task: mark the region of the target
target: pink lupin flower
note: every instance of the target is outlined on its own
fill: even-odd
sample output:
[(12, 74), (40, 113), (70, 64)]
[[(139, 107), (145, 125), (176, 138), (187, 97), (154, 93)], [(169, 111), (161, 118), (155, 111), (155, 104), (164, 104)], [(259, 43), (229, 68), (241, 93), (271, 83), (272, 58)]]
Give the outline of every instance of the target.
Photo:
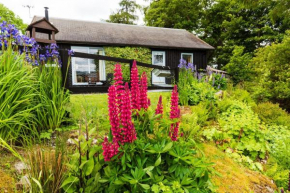
[(120, 113), (121, 105), (122, 95), (121, 97), (122, 93), (123, 89), (124, 91), (123, 80), (122, 73), (121, 64), (117, 64), (115, 65), (114, 74), (114, 81), (115, 81), (114, 85), (116, 88), (116, 101), (118, 109), (118, 114)]
[(136, 60), (134, 60), (133, 65), (131, 71), (131, 95), (132, 109), (140, 110), (140, 98), (139, 83), (138, 70)]
[(160, 95), (156, 110), (155, 109), (155, 113), (156, 115), (161, 114), (161, 118), (163, 114), (163, 107), (162, 100), (162, 96)]
[(139, 81), (141, 81), (140, 90), (140, 102), (141, 108), (145, 109), (146, 111), (148, 108), (148, 104), (147, 89), (147, 77), (146, 72), (143, 72), (141, 76), (141, 80)]
[(102, 145), (104, 160), (106, 161), (110, 161), (112, 157), (118, 154), (119, 150), (119, 145), (117, 141), (113, 141), (112, 143), (109, 142), (107, 137), (105, 137), (104, 142), (103, 141)]
[(120, 116), (121, 122), (122, 128), (121, 126), (122, 137), (123, 137), (121, 142), (124, 143), (129, 142), (127, 143), (131, 143), (137, 139), (135, 130), (134, 125), (132, 122), (132, 110), (130, 98), (130, 92), (129, 87), (127, 82), (125, 85), (125, 90), (123, 91), (122, 98), (121, 112)]
[(119, 120), (118, 109), (116, 95), (116, 87), (113, 85), (109, 87), (108, 94), (108, 103), (109, 113), (109, 117), (113, 139), (117, 141), (120, 141), (122, 137), (121, 136), (121, 131), (119, 125)]
[[(172, 93), (171, 100), (171, 104), (170, 119), (173, 119), (180, 118), (180, 110), (178, 106), (178, 95), (177, 86), (175, 85), (173, 90)], [(179, 122), (175, 123), (172, 123), (171, 126), (169, 134), (170, 138), (171, 136), (172, 141), (177, 141), (178, 135), (179, 126)]]

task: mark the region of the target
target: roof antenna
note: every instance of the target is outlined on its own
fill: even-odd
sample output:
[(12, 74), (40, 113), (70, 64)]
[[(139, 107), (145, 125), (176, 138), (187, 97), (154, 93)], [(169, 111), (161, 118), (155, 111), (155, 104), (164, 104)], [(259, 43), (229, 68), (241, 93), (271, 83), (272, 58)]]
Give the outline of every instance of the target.
[(29, 10), (29, 18), (31, 18), (30, 9), (34, 8), (34, 6), (30, 5), (22, 5), (25, 9), (27, 7)]

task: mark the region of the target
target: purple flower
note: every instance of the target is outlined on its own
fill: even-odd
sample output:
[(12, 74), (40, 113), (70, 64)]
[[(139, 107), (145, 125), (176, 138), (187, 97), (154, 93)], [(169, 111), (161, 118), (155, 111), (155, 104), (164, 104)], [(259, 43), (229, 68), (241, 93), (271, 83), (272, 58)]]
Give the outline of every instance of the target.
[(50, 46), (50, 49), (57, 49), (59, 47), (54, 43), (53, 42)]
[(59, 52), (57, 50), (53, 49), (51, 52), (51, 54), (54, 58), (54, 55), (56, 58), (59, 54)]
[(74, 55), (74, 51), (72, 50), (68, 50), (68, 55), (70, 56)]
[(45, 55), (41, 54), (39, 56), (40, 61), (43, 62), (47, 59), (46, 58)]
[(186, 64), (187, 64), (186, 60), (182, 59), (180, 59), (180, 64), (177, 66), (180, 68), (186, 68), (187, 67)]
[(192, 73), (193, 72), (195, 67), (194, 64), (190, 63), (188, 63), (188, 68), (186, 69), (191, 69)]
[(28, 54), (26, 54), (25, 59), (28, 63), (31, 63), (32, 61)]
[(34, 65), (38, 66), (39, 64), (37, 60), (35, 60), (34, 63)]
[(214, 86), (215, 82), (215, 77), (213, 77), (212, 82), (212, 86)]
[(49, 50), (46, 50), (46, 54), (45, 54), (47, 58), (50, 57), (52, 57), (51, 52), (50, 54)]
[(37, 55), (37, 49), (34, 47), (32, 47), (30, 51), (32, 53), (30, 54), (34, 56)]
[(200, 83), (202, 79), (202, 74), (200, 73), (198, 73), (198, 79)]

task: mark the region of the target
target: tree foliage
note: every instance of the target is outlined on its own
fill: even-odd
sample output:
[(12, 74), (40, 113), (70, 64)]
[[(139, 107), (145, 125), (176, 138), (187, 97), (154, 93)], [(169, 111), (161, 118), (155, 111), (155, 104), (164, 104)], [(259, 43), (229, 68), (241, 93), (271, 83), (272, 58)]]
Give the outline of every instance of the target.
[(186, 29), (192, 31), (198, 27), (197, 22), (199, 18), (200, 13), (199, 9), (201, 9), (200, 5), (198, 0), (182, 0), (184, 1), (176, 0), (170, 0), (172, 1), (164, 0), (160, 0), (158, 1), (153, 1), (149, 7), (145, 8), (145, 19), (146, 25), (158, 27), (175, 28), (179, 28)]
[(246, 53), (252, 52), (257, 48), (262, 47), (276, 41), (281, 41), (283, 34), (289, 25), (289, 21), (283, 18), (284, 15), (277, 15), (274, 21), (273, 16), (273, 10), (278, 8), (278, 1), (270, 0), (258, 1), (252, 6), (248, 6), (240, 0), (212, 0), (194, 1), (188, 0), (180, 1), (174, 0), (172, 1), (160, 0), (158, 1), (153, 1), (145, 12), (145, 20), (147, 25), (153, 26), (175, 28), (182, 28), (191, 32), (193, 31), (202, 39), (216, 48), (213, 55), (211, 62), (217, 64), (221, 67), (225, 65), (230, 61), (230, 57), (235, 46), (243, 46)]
[(252, 73), (250, 68), (248, 66), (249, 63), (252, 58), (251, 54), (249, 53), (244, 53), (244, 51), (245, 47), (241, 46), (235, 46), (234, 51), (233, 49), (232, 55), (229, 62), (224, 68), (229, 74), (231, 77), (231, 78), (235, 85), (236, 84), (241, 83), (239, 82), (249, 81), (251, 78)]
[(270, 45), (263, 48), (259, 48), (256, 53), (249, 65), (253, 69), (255, 74), (253, 83), (251, 82), (252, 89), (257, 99), (264, 99), (266, 95), (266, 97), (272, 101), (280, 103), (281, 106), (289, 110), (290, 110), (290, 31), (287, 31), (286, 35), (281, 43), (274, 43)]
[(138, 4), (137, 4), (135, 0), (121, 0), (120, 4), (119, 2), (120, 8), (117, 12), (114, 13), (114, 12), (110, 15), (108, 20), (105, 21), (113, 23), (134, 24), (138, 20), (138, 16), (136, 14), (137, 8), (138, 10), (141, 6)]
[(28, 25), (24, 24), (22, 19), (18, 16), (13, 13), (15, 12), (13, 12), (6, 7), (2, 4), (0, 4), (0, 14), (1, 20), (6, 21), (11, 24), (13, 24), (19, 29), (23, 32), (22, 33), (24, 32), (27, 26)]

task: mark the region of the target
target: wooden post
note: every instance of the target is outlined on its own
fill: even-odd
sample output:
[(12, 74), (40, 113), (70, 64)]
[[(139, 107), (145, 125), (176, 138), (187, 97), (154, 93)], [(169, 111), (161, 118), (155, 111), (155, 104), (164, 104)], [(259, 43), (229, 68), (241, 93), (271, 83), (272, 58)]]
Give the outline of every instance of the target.
[(55, 40), (55, 33), (56, 32), (52, 31), (52, 40)]
[(129, 70), (130, 79), (129, 86), (131, 89), (131, 72), (133, 65), (134, 60), (133, 59), (130, 63)]
[(175, 69), (175, 84), (177, 84), (179, 80), (179, 69), (177, 66)]
[(32, 29), (32, 38), (34, 38), (35, 40), (36, 34), (36, 30), (34, 26)]

